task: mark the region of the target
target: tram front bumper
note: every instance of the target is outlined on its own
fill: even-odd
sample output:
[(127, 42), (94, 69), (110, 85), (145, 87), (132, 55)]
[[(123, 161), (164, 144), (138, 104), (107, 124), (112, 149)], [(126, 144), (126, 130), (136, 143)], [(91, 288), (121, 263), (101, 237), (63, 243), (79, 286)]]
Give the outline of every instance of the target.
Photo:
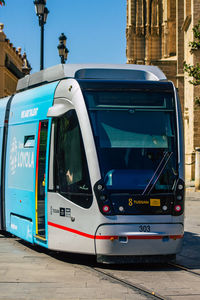
[(170, 255), (178, 253), (181, 249), (184, 231), (183, 224), (177, 223), (179, 224), (109, 224), (101, 225), (98, 229), (95, 237), (96, 255), (121, 256), (137, 256)]

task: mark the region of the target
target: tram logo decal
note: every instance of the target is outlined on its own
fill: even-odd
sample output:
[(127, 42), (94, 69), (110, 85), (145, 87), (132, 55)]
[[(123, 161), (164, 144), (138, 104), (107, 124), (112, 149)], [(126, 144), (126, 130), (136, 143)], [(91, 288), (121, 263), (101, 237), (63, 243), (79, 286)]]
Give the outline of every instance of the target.
[(71, 218), (71, 208), (63, 208), (65, 207), (53, 208), (51, 205), (50, 207), (50, 213), (51, 215), (55, 214), (59, 214), (59, 216), (63, 217), (67, 217)]
[(32, 109), (21, 111), (21, 118), (27, 118), (36, 116), (38, 112), (38, 108), (34, 108)]
[(10, 169), (11, 175), (14, 175), (16, 170), (17, 164), (17, 143), (16, 136), (15, 138), (14, 136), (11, 144), (10, 157)]
[(16, 137), (13, 137), (11, 145), (10, 156), (10, 169), (11, 175), (14, 175), (16, 173), (16, 169), (19, 168), (34, 168), (34, 152), (32, 151), (24, 151), (23, 143), (17, 141)]

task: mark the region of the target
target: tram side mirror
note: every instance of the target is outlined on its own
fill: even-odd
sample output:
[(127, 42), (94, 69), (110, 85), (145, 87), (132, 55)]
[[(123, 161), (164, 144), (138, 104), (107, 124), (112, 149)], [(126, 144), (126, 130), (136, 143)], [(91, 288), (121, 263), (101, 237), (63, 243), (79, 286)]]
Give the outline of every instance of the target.
[(67, 112), (68, 111), (74, 108), (72, 104), (70, 102), (66, 101), (63, 103), (57, 103), (53, 105), (53, 106), (49, 108), (47, 113), (47, 117), (57, 117), (61, 116)]

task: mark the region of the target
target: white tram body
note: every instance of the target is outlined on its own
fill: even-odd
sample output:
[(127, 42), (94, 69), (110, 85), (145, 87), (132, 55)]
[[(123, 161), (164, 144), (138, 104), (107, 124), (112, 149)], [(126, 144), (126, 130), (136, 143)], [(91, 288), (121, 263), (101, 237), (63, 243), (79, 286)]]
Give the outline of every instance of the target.
[[(180, 105), (176, 89), (172, 82), (168, 82), (165, 76), (157, 67), (134, 65), (59, 65), (22, 78), (18, 84), (18, 93), (13, 97), (9, 108), (10, 112), (5, 143), (7, 147), (2, 152), (8, 161), (2, 167), (4, 191), (1, 197), (1, 227), (10, 232), (33, 243), (55, 250), (95, 255), (100, 262), (128, 262), (151, 259), (172, 258), (180, 251), (184, 232), (184, 157), (182, 119)], [(23, 164), (16, 160), (16, 167), (11, 154), (16, 150), (12, 143), (19, 139), (24, 130), (26, 139), (33, 147), (32, 160)], [(27, 189), (24, 183), (19, 193), (19, 186), (12, 183), (22, 174), (24, 166), (24, 176), (31, 177), (32, 187)], [(45, 149), (40, 146), (44, 127), (46, 132)], [(16, 200), (9, 201), (9, 195)], [(19, 112), (15, 119), (15, 110)], [(19, 205), (13, 203), (21, 200)]]

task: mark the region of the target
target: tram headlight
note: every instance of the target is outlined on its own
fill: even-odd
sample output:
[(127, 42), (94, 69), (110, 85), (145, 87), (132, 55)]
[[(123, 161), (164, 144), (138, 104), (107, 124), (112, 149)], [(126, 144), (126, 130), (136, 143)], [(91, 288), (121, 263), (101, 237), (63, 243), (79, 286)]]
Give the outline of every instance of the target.
[(98, 184), (97, 187), (98, 191), (102, 191), (104, 188), (105, 187), (101, 184)]
[(178, 188), (177, 186), (178, 190), (183, 190), (184, 187), (183, 184), (178, 184)]
[(176, 212), (180, 212), (182, 208), (181, 207), (180, 205), (175, 205), (174, 209)]
[(106, 213), (110, 212), (110, 207), (108, 205), (104, 205), (103, 208), (102, 208), (104, 213)]
[(163, 211), (167, 211), (168, 209), (168, 208), (165, 204), (162, 208)]
[(119, 206), (119, 210), (120, 212), (124, 212), (125, 210), (123, 206)]
[(111, 215), (114, 213), (113, 206), (111, 201), (109, 192), (108, 192), (105, 184), (103, 180), (99, 180), (99, 181), (95, 183), (94, 188), (94, 190), (97, 202), (100, 210), (102, 214)]
[(174, 201), (173, 206), (173, 210), (172, 215), (177, 216), (183, 214), (184, 210), (184, 200), (185, 188), (185, 184), (183, 180), (179, 178), (176, 185)]
[(99, 199), (102, 201), (105, 201), (107, 199), (106, 195), (100, 195)]

